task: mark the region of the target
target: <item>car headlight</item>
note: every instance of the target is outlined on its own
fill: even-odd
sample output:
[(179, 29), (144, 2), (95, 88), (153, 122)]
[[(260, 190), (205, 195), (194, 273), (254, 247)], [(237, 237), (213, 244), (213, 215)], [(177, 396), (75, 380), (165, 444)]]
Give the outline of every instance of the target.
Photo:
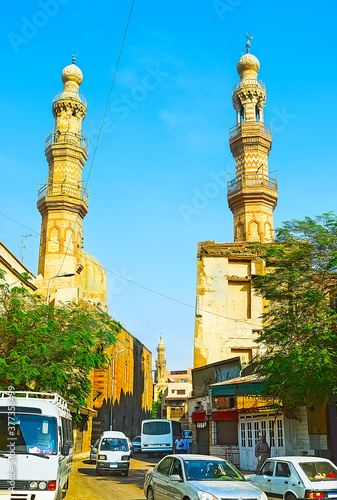
[(219, 498), (214, 496), (213, 494), (207, 492), (203, 492), (199, 491), (200, 492), (197, 492), (199, 499), (200, 500), (219, 500)]
[(267, 493), (261, 492), (260, 497), (259, 495), (259, 500), (268, 500), (268, 498), (266, 494)]
[(107, 460), (107, 459), (106, 455), (98, 455), (98, 460)]
[(32, 489), (37, 489), (38, 485), (39, 484), (35, 481), (31, 481), (29, 484), (29, 488)]
[(43, 490), (47, 488), (47, 483), (44, 481), (40, 481), (38, 487), (39, 485), (39, 489)]
[(130, 456), (126, 455), (124, 456), (123, 457), (122, 455), (121, 460), (126, 461), (126, 460), (129, 461), (130, 460)]

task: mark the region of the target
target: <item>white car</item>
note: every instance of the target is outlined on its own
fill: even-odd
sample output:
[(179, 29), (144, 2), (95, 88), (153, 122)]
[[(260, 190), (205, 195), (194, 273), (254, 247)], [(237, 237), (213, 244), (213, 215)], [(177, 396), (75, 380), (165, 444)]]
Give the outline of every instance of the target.
[(171, 499), (196, 500), (267, 500), (266, 494), (248, 482), (232, 464), (218, 457), (193, 454), (179, 454), (175, 455), (169, 455), (164, 458), (153, 468), (145, 474), (144, 493), (148, 500), (167, 500)]
[(270, 499), (282, 499), (286, 500), (305, 499), (320, 499), (324, 500), (333, 499), (337, 499), (337, 467), (329, 460), (317, 457), (301, 456), (289, 456), (287, 457), (278, 457), (267, 459), (260, 470), (258, 474), (245, 476), (247, 480), (265, 492)]

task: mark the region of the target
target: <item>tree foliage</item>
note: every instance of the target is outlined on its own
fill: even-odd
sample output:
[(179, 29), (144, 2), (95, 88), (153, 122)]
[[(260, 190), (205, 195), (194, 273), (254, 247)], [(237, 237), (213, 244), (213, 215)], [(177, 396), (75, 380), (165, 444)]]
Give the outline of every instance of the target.
[(100, 366), (107, 361), (104, 349), (115, 342), (116, 336), (120, 330), (120, 325), (103, 312), (85, 310), (73, 303), (64, 304), (60, 307), (47, 306), (41, 297), (32, 294), (21, 285), (10, 288), (4, 279), (4, 271), (0, 271), (0, 387), (5, 390), (10, 384), (18, 390), (32, 390), (40, 392), (57, 392), (77, 406), (85, 404), (91, 389), (89, 374), (92, 369)]
[(255, 249), (266, 264), (266, 273), (255, 278), (254, 285), (263, 298), (267, 300), (263, 318), (264, 327), (259, 336), (258, 341), (266, 346), (266, 351), (256, 360), (256, 372), (265, 377), (266, 392), (280, 398), (285, 407), (296, 410), (303, 402), (312, 403), (319, 402), (337, 390), (337, 342), (335, 298), (337, 285), (337, 218), (334, 213), (320, 215), (314, 219), (307, 217), (303, 221), (295, 220), (284, 223), (283, 228), (277, 230), (275, 244), (269, 245), (261, 245)]
[(161, 418), (161, 414), (162, 396), (162, 389), (161, 389), (158, 394), (156, 402), (155, 400), (152, 401), (151, 416), (152, 419), (156, 419)]

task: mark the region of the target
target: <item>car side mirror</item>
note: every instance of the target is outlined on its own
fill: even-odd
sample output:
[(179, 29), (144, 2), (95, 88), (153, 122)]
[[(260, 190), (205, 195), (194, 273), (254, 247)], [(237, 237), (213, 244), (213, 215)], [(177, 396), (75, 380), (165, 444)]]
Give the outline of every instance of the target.
[(62, 448), (61, 449), (61, 453), (64, 457), (65, 456), (69, 455), (70, 447), (70, 445), (68, 444), (63, 444)]
[(182, 481), (181, 477), (177, 474), (174, 474), (170, 476), (170, 480), (174, 482), (180, 482)]

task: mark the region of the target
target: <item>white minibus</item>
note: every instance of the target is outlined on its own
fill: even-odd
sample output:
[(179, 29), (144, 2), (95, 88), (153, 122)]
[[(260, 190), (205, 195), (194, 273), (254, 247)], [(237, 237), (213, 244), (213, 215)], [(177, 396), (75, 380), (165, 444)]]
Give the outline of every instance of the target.
[(70, 412), (64, 399), (57, 394), (47, 393), (13, 391), (0, 391), (0, 500), (14, 499), (31, 500), (60, 500), (65, 496), (68, 486), (73, 454), (72, 421)]
[(96, 468), (96, 473), (100, 474), (103, 472), (108, 472), (112, 473), (116, 472), (120, 472), (126, 476), (128, 476), (130, 464), (130, 458), (131, 452), (127, 438), (123, 432), (117, 431), (104, 431), (99, 440), (97, 449)]
[(141, 428), (141, 451), (148, 454), (155, 453), (163, 453), (167, 454), (173, 452), (175, 440), (179, 438), (182, 434), (181, 423), (173, 420), (157, 419), (152, 419), (150, 420), (143, 420)]

